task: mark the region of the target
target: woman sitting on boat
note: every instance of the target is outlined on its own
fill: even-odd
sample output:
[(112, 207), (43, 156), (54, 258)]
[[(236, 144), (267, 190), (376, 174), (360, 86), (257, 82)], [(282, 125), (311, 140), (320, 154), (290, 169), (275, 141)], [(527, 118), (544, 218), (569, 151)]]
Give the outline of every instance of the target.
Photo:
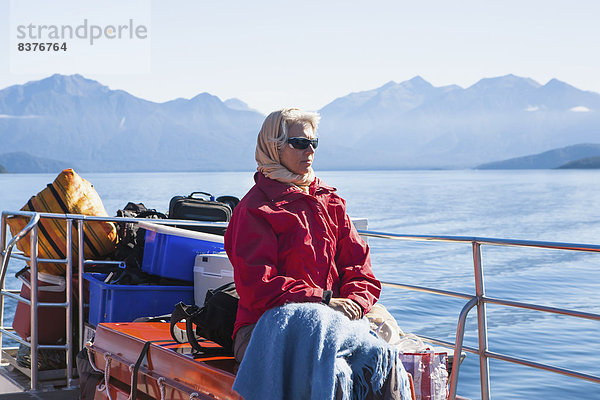
[[(240, 297), (234, 333), (234, 355), (240, 363), (248, 349), (249, 354), (253, 343), (268, 340), (275, 343), (283, 343), (287, 340), (300, 341), (324, 332), (343, 330), (345, 321), (360, 320), (378, 300), (382, 287), (372, 272), (368, 246), (358, 234), (346, 212), (345, 201), (329, 186), (315, 176), (312, 165), (318, 142), (316, 135), (320, 115), (296, 109), (285, 109), (271, 113), (265, 120), (258, 136), (255, 156), (258, 166), (254, 179), (256, 183), (236, 207), (225, 236), (225, 248), (233, 265), (236, 288)], [(259, 357), (271, 364), (281, 362), (272, 347)], [(290, 362), (299, 363), (305, 352), (281, 350), (288, 356), (295, 352)], [(308, 334), (290, 339), (289, 334), (300, 332), (314, 321), (318, 326), (309, 328)], [(277, 368), (283, 367), (282, 377), (289, 366), (269, 365), (269, 373), (277, 376)], [(346, 387), (339, 380), (332, 389), (338, 397)], [(380, 376), (374, 391), (393, 392), (389, 387), (381, 391), (383, 381)], [(292, 376), (287, 389), (297, 395)], [(332, 364), (328, 375), (340, 377)], [(283, 306), (290, 303), (306, 305), (298, 308)], [(266, 326), (261, 327), (262, 318), (270, 318)], [(252, 390), (260, 391), (260, 384), (256, 382)], [(392, 367), (388, 366), (384, 379), (389, 382), (387, 374)], [(282, 397), (292, 398), (290, 393), (281, 393)], [(245, 398), (252, 398), (247, 391), (242, 394)], [(318, 398), (313, 387), (311, 398)], [(276, 338), (279, 334), (285, 338), (278, 342)], [(322, 366), (324, 356), (317, 355)], [(242, 363), (238, 377), (245, 367)], [(383, 398), (401, 398), (387, 395)], [(323, 343), (314, 343), (322, 348)], [(356, 348), (351, 353), (360, 353)], [(271, 392), (273, 398), (280, 398)], [(318, 349), (309, 349), (309, 353)]]

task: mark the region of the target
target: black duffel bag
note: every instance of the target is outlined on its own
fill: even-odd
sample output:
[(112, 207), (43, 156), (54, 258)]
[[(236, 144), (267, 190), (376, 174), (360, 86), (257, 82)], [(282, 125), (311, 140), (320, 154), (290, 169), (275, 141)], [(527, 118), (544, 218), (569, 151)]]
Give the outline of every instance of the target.
[[(169, 211), (168, 215), (170, 219), (191, 220), (213, 222), (228, 222), (231, 218), (233, 210), (240, 200), (233, 196), (221, 196), (215, 199), (211, 194), (204, 192), (194, 192), (187, 196), (176, 196), (171, 199), (169, 205)], [(226, 228), (222, 227), (195, 227), (182, 225), (177, 227), (203, 232), (215, 234), (224, 235)]]
[[(190, 343), (195, 352), (229, 355), (233, 355), (233, 342), (232, 338), (236, 317), (239, 298), (233, 281), (218, 288), (208, 290), (203, 308), (193, 305), (186, 305), (181, 302), (177, 304), (171, 316), (170, 324), (171, 336), (179, 343)], [(205, 347), (200, 345), (199, 338), (203, 338), (219, 344), (223, 348)], [(185, 332), (175, 325), (185, 319), (186, 325)]]

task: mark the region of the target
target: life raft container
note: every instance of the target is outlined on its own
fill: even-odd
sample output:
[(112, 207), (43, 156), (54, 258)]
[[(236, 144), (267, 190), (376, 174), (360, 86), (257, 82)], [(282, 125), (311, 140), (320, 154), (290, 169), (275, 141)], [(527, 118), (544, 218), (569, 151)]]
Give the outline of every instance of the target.
[[(100, 381), (95, 399), (131, 397), (161, 399), (194, 399), (243, 400), (232, 388), (238, 366), (233, 357), (202, 355), (193, 355), (190, 344), (179, 344), (171, 338), (169, 323), (142, 322), (132, 323), (100, 323), (97, 328), (93, 345), (88, 343), (87, 348), (93, 368), (101, 372), (104, 376)], [(216, 343), (205, 341), (202, 346), (219, 347)]]

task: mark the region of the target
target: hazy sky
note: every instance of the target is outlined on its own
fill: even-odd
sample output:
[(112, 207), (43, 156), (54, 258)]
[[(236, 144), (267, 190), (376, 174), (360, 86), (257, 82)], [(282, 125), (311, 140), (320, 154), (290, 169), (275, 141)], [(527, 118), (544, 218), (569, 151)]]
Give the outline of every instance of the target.
[[(264, 113), (276, 108), (294, 105), (309, 109), (318, 109), (334, 99), (352, 92), (372, 89), (392, 80), (399, 82), (419, 75), (437, 86), (454, 83), (466, 87), (485, 77), (513, 74), (532, 78), (543, 84), (554, 77), (580, 88), (600, 92), (600, 1), (481, 1), (295, 1), (121, 1), (0, 1), (0, 88), (45, 77), (54, 73), (79, 73), (116, 89), (122, 89), (142, 98), (160, 102), (180, 97), (189, 98), (205, 91), (225, 99), (237, 97)], [(84, 19), (101, 24), (118, 23), (131, 19), (148, 24), (148, 39), (136, 43), (137, 48), (120, 57), (107, 51), (102, 62), (95, 62), (93, 68), (71, 54), (53, 55), (52, 62), (31, 61), (32, 68), (26, 68), (21, 54), (14, 55), (15, 23), (23, 23), (23, 12), (36, 24), (80, 23)], [(91, 46), (81, 41), (91, 56), (99, 56), (113, 42)]]

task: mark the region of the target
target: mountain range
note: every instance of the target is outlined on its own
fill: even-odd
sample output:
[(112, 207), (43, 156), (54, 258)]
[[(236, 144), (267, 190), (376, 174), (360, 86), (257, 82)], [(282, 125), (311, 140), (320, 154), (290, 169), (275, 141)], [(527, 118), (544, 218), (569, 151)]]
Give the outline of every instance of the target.
[[(581, 90), (555, 79), (543, 85), (531, 79), (509, 75), (483, 79), (466, 89), (455, 85), (436, 87), (419, 76), (401, 83), (390, 82), (376, 89), (349, 94), (333, 101), (321, 109), (320, 144), (315, 163), (315, 169), (469, 168), (487, 163), (535, 154), (563, 147), (600, 141), (600, 94)], [(121, 90), (112, 90), (98, 82), (78, 75), (57, 75), (0, 90), (0, 135), (3, 153), (24, 152), (36, 159), (56, 160), (60, 164), (45, 163), (51, 169), (63, 165), (75, 165), (83, 171), (196, 171), (251, 170), (255, 168), (254, 147), (264, 116), (239, 99), (222, 100), (208, 93), (202, 93), (190, 99), (181, 98), (161, 103), (144, 100)], [(0, 162), (10, 172), (15, 172), (11, 163)]]
[(572, 161), (565, 164), (557, 168), (564, 169), (600, 169), (600, 156), (592, 156), (594, 157), (589, 157)]
[(55, 160), (42, 157), (36, 157), (24, 152), (14, 152), (8, 153), (0, 154), (0, 172), (9, 172), (2, 166), (8, 165), (11, 173), (53, 173), (68, 168), (79, 170), (78, 166), (72, 162)]
[(333, 159), (336, 152), (345, 154), (343, 165), (336, 165), (346, 168), (364, 168), (368, 167), (391, 168), (468, 168), (484, 163), (537, 153), (574, 144), (600, 142), (600, 94), (581, 90), (554, 79), (543, 86), (531, 79), (508, 75), (501, 77), (484, 79), (465, 89), (455, 85), (436, 87), (419, 77), (400, 83), (391, 82), (375, 90), (351, 94), (336, 100), (321, 109), (322, 118), (321, 137), (339, 144), (336, 149), (324, 143), (323, 153), (328, 151)]
[(580, 144), (552, 150), (538, 154), (521, 157), (479, 165), (476, 169), (542, 169), (565, 168), (593, 168), (593, 159), (600, 157), (600, 144)]
[(25, 152), (36, 157), (44, 157), (73, 163), (86, 171), (176, 171), (238, 169), (249, 168), (252, 160), (256, 132), (264, 117), (258, 112), (243, 108), (241, 100), (232, 109), (215, 96), (203, 92), (190, 99), (177, 99), (163, 103), (156, 103), (141, 99), (121, 90), (111, 90), (97, 82), (78, 75), (66, 76), (54, 75), (43, 80), (12, 86), (0, 91), (0, 134), (4, 152)]

